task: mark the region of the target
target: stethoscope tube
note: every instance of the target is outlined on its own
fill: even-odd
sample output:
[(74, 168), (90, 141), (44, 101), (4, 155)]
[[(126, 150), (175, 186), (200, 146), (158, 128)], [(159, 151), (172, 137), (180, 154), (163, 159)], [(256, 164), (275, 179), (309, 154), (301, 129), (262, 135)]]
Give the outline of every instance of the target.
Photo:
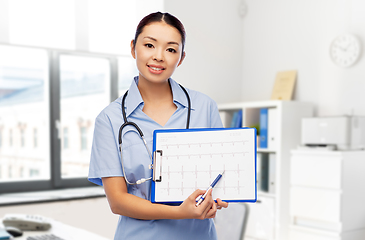
[[(143, 178), (139, 180), (134, 183), (128, 181), (127, 176), (126, 176), (123, 162), (122, 149), (122, 132), (123, 128), (129, 125), (133, 126), (139, 133), (140, 136), (146, 148), (151, 159), (151, 164), (152, 162), (152, 155), (147, 145), (147, 143), (145, 139), (144, 140), (144, 135), (142, 131), (137, 124), (133, 122), (129, 122), (127, 119), (125, 109), (125, 101), (126, 97), (128, 94), (128, 90), (127, 90), (124, 95), (122, 99), (122, 107), (121, 105), (122, 110), (122, 114), (124, 122), (121, 126), (119, 130), (118, 140), (119, 142), (119, 149), (121, 156), (121, 162), (123, 174), (127, 184), (132, 185), (140, 184), (152, 179), (152, 177), (148, 178), (147, 179)], [(188, 109), (187, 118), (186, 129), (189, 129), (190, 121), (191, 103), (189, 95), (187, 91), (183, 86), (179, 84), (186, 96), (188, 103)]]
[(185, 94), (188, 102), (188, 109), (187, 118), (186, 129), (189, 129), (190, 119), (191, 107), (191, 103), (189, 95), (186, 89), (180, 84), (178, 85), (181, 87)]

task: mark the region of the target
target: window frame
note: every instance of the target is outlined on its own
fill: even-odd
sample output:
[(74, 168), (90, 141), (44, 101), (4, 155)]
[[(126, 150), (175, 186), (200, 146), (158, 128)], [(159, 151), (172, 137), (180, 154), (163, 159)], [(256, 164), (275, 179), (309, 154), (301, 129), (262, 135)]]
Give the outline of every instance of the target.
[[(23, 192), (49, 190), (94, 186), (96, 185), (88, 181), (87, 177), (69, 178), (62, 178), (61, 167), (61, 151), (63, 139), (59, 138), (59, 134), (63, 129), (59, 128), (60, 116), (60, 55), (67, 55), (91, 57), (102, 58), (108, 60), (110, 67), (110, 82), (109, 87), (110, 97), (109, 101), (111, 102), (118, 98), (118, 57), (126, 57), (126, 55), (119, 55), (105, 54), (81, 52), (43, 48), (39, 47), (25, 46), (28, 48), (33, 48), (46, 50), (48, 55), (49, 87), (49, 116), (50, 122), (49, 126), (50, 142), (50, 179), (44, 180), (33, 180), (29, 179), (22, 181), (16, 181), (0, 182), (0, 194), (7, 193)], [(12, 44), (6, 44), (10, 46), (19, 46)], [(14, 128), (9, 131), (13, 132)], [(13, 139), (13, 136), (9, 136)]]

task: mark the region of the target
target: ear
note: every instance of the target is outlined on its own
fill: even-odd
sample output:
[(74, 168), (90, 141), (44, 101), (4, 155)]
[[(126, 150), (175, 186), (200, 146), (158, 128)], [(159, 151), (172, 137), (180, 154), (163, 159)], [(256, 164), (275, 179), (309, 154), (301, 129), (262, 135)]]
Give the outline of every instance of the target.
[(135, 47), (133, 43), (134, 43), (134, 40), (131, 40), (130, 46), (131, 48), (131, 54), (134, 59), (136, 59), (135, 52)]
[(184, 56), (182, 56), (180, 61), (178, 65), (176, 66), (180, 66), (185, 58), (186, 54), (184, 50), (183, 55)]

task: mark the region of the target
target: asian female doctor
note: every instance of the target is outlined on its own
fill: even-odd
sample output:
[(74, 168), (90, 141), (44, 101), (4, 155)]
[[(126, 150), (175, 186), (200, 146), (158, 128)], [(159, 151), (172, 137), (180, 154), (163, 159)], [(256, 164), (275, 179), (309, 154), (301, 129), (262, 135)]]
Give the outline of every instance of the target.
[(175, 17), (168, 13), (157, 12), (144, 17), (137, 27), (135, 38), (131, 42), (131, 53), (136, 62), (139, 73), (134, 79), (127, 93), (117, 99), (105, 108), (96, 118), (88, 180), (94, 183), (103, 186), (112, 212), (120, 216), (114, 239), (140, 240), (145, 239), (217, 239), (213, 219), (217, 210), (229, 204), (218, 199), (214, 202), (210, 190), (205, 200), (197, 208), (195, 199), (200, 195), (204, 194), (206, 190), (196, 190), (179, 206), (150, 203), (150, 197), (151, 155), (154, 130), (164, 128), (218, 128), (222, 126), (216, 103), (210, 98), (202, 93), (184, 88), (170, 78), (176, 69), (184, 60), (185, 31), (181, 22)]

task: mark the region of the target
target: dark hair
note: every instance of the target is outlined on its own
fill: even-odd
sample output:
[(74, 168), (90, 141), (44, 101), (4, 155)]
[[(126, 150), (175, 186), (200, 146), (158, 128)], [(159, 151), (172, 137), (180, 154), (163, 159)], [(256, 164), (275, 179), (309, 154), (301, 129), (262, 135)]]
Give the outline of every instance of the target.
[(164, 22), (169, 25), (177, 29), (179, 32), (181, 36), (182, 46), (182, 56), (184, 52), (184, 50), (186, 33), (183, 24), (174, 16), (168, 13), (155, 12), (148, 15), (143, 18), (139, 23), (136, 30), (135, 37), (133, 41), (134, 48), (138, 37), (141, 33), (142, 32), (144, 27), (149, 24), (155, 22)]

